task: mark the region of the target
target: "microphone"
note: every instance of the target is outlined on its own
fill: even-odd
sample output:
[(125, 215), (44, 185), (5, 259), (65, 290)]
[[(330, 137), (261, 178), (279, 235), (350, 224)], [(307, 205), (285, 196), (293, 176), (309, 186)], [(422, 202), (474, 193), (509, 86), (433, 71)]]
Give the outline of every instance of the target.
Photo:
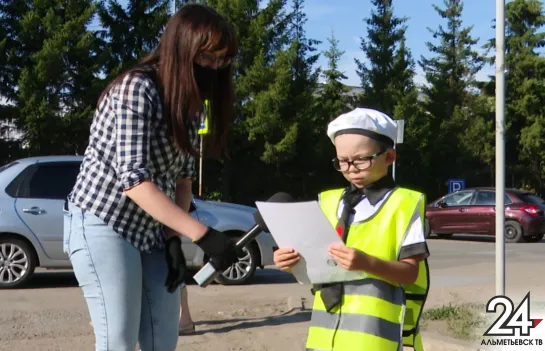
[[(257, 237), (260, 233), (269, 231), (259, 211), (254, 214), (254, 219), (256, 223), (235, 245), (235, 249), (241, 249)], [(204, 266), (192, 277), (200, 287), (205, 287), (217, 278), (217, 276), (221, 274), (211, 262), (209, 262)], [(286, 203), (294, 201), (294, 198), (289, 194), (283, 192), (279, 192), (270, 197), (266, 202)]]

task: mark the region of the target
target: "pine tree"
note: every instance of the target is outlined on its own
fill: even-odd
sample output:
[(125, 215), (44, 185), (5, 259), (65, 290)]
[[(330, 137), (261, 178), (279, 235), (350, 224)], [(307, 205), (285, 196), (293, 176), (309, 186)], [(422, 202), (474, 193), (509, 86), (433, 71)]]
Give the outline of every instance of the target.
[(29, 9), (28, 1), (22, 0), (5, 0), (0, 3), (0, 50), (4, 54), (0, 56), (0, 96), (12, 101), (16, 101), (17, 97), (16, 88), (20, 73), (21, 64), (28, 60), (26, 53), (23, 51), (24, 47), (20, 37), (20, 22), (23, 16)]
[(98, 7), (98, 13), (101, 25), (104, 29), (99, 32), (107, 51), (105, 69), (108, 79), (118, 74), (125, 69), (129, 67), (155, 48), (162, 32), (171, 14), (172, 0), (127, 0), (126, 10), (117, 0), (105, 0)]
[[(205, 2), (227, 18), (236, 30), (239, 41), (239, 52), (234, 62), (236, 94), (237, 98), (235, 118), (230, 135), (229, 146), (229, 156), (219, 162), (206, 159), (204, 176), (205, 192), (210, 193), (221, 192), (223, 201), (231, 201), (235, 198), (238, 203), (251, 203), (260, 197), (266, 198), (270, 196), (268, 187), (263, 185), (271, 178), (271, 171), (275, 170), (276, 165), (265, 164), (262, 160), (266, 141), (264, 134), (275, 137), (282, 132), (275, 129), (275, 122), (271, 120), (278, 116), (279, 101), (283, 101), (286, 91), (275, 87), (282, 87), (283, 78), (291, 79), (291, 73), (287, 71), (285, 75), (277, 74), (275, 62), (279, 60), (278, 49), (284, 47), (288, 41), (286, 33), (290, 18), (286, 12), (286, 0), (269, 0), (265, 6), (260, 6), (260, 0), (209, 0)], [(250, 169), (252, 176), (247, 176)], [(271, 187), (276, 185), (273, 181)]]
[(319, 114), (323, 122), (327, 122), (347, 110), (350, 102), (347, 95), (349, 88), (341, 82), (347, 78), (344, 72), (339, 71), (339, 62), (345, 52), (339, 49), (339, 41), (332, 32), (328, 39), (329, 49), (323, 53), (328, 60), (328, 67), (321, 73), (325, 81), (320, 88), (319, 101), (318, 99), (319, 109)]
[[(506, 4), (506, 66), (508, 70), (506, 74), (506, 161), (511, 178), (515, 180), (512, 186), (518, 187), (523, 184), (529, 184), (543, 192), (544, 187), (543, 178), (545, 171), (545, 162), (541, 162), (545, 157), (545, 90), (543, 84), (545, 80), (545, 58), (541, 56), (540, 49), (545, 46), (545, 34), (543, 30), (545, 23), (545, 15), (542, 2), (535, 0), (515, 0)], [(494, 47), (494, 38), (489, 46)]]
[[(443, 185), (447, 178), (458, 176), (468, 178), (469, 183), (481, 183), (478, 173), (483, 164), (474, 164), (476, 155), (470, 152), (472, 146), (466, 136), (475, 133), (468, 131), (468, 127), (483, 125), (487, 125), (486, 120), (481, 120), (489, 115), (480, 115), (475, 93), (476, 81), (475, 76), (483, 66), (485, 59), (473, 48), (479, 40), (471, 36), (472, 26), (464, 27), (462, 22), (463, 4), (462, 0), (444, 0), (445, 9), (433, 4), (434, 9), (447, 23), (446, 28), (439, 26), (437, 30), (428, 29), (437, 40), (438, 45), (428, 41), (427, 46), (433, 57), (427, 58), (422, 56), (419, 63), (425, 74), (428, 85), (423, 88), (425, 99), (425, 107), (428, 113), (431, 143), (430, 153), (432, 157), (430, 167), (438, 186), (442, 191), (446, 190)], [(485, 133), (483, 138), (478, 140), (484, 143), (488, 140)], [(445, 160), (457, 160), (456, 164), (451, 162), (445, 164)], [(479, 148), (484, 149), (487, 145), (481, 144)], [(466, 171), (472, 169), (471, 174)]]
[(315, 41), (306, 39), (303, 26), (306, 20), (302, 8), (302, 1), (294, 1), (293, 10), (279, 21), (284, 24), (286, 29), (284, 33), (279, 33), (277, 43), (292, 43), (283, 50), (277, 51), (273, 48), (273, 62), (267, 66), (266, 56), (260, 57), (252, 69), (260, 71), (255, 73), (263, 78), (259, 79), (261, 88), (257, 90), (255, 99), (248, 104), (254, 111), (247, 120), (248, 131), (250, 140), (263, 140), (263, 153), (260, 158), (267, 163), (281, 163), (292, 159), (297, 153), (296, 145), (299, 125), (312, 112), (313, 92), (317, 82), (318, 73), (314, 71), (313, 65), (317, 59), (318, 55), (313, 55)]
[(206, 1), (200, 0), (174, 0), (175, 6), (176, 11), (178, 9), (182, 6), (189, 3), (206, 3)]
[[(426, 174), (415, 174), (414, 169), (424, 169), (428, 163), (428, 158), (425, 151), (428, 146), (426, 142), (428, 135), (425, 115), (419, 105), (418, 99), (419, 93), (414, 81), (415, 73), (415, 64), (410, 51), (406, 45), (406, 18), (395, 16), (392, 0), (372, 0), (373, 8), (370, 18), (365, 19), (367, 26), (367, 38), (361, 38), (361, 49), (367, 58), (368, 64), (355, 59), (358, 68), (357, 73), (361, 80), (361, 85), (364, 90), (359, 102), (363, 106), (377, 109), (387, 114), (396, 120), (401, 120), (405, 121), (404, 142), (397, 146), (398, 156), (396, 163), (396, 181), (417, 188), (422, 188), (427, 180)], [(417, 154), (418, 158), (413, 157)]]
[(428, 111), (436, 118), (449, 120), (455, 112), (455, 108), (464, 106), (471, 97), (470, 88), (475, 87), (475, 75), (483, 68), (484, 58), (473, 48), (479, 41), (471, 37), (472, 26), (462, 27), (463, 0), (444, 0), (444, 10), (436, 5), (432, 5), (439, 15), (448, 22), (445, 30), (441, 25), (437, 30), (428, 29), (432, 34), (434, 38), (438, 38), (439, 44), (427, 42), (428, 50), (437, 56), (430, 58), (421, 57), (420, 63), (430, 87), (423, 89), (429, 101), (427, 105)]
[[(404, 37), (401, 41), (395, 62), (399, 67), (394, 67), (394, 71), (399, 71), (400, 73), (396, 82), (397, 86), (393, 86), (398, 95), (395, 100), (392, 116), (395, 120), (404, 120), (403, 143), (396, 145), (397, 156), (395, 174), (395, 179), (398, 183), (424, 192), (428, 190), (428, 186), (434, 182), (429, 173), (421, 171), (428, 169), (430, 162), (430, 151), (433, 146), (429, 143), (430, 137), (429, 125), (427, 116), (419, 100), (420, 93), (418, 88), (414, 82), (415, 74), (415, 65), (410, 50), (406, 47)], [(413, 170), (419, 170), (417, 173)]]
[(93, 17), (95, 10), (92, 0), (75, 0), (68, 2), (60, 0), (50, 1), (32, 0), (27, 10), (17, 21), (19, 30), (18, 37), (21, 41), (21, 51), (26, 53), (17, 83), (18, 89), (17, 100), (30, 152), (43, 155), (55, 153), (82, 151), (87, 141), (89, 124), (98, 92), (95, 86), (95, 75), (100, 71), (97, 63), (97, 38), (86, 29)]
[(370, 18), (365, 19), (367, 26), (367, 39), (362, 37), (360, 47), (368, 60), (368, 64), (356, 59), (357, 73), (361, 80), (361, 85), (364, 91), (360, 102), (367, 107), (375, 108), (393, 116), (395, 106), (403, 96), (406, 89), (411, 89), (412, 79), (414, 75), (412, 59), (405, 45), (406, 18), (395, 17), (392, 0), (372, 0), (373, 10)]
[[(275, 62), (270, 66), (272, 77), (264, 82), (273, 82), (256, 99), (256, 113), (254, 118), (249, 119), (250, 138), (258, 136), (264, 138), (264, 149), (261, 159), (267, 163), (281, 163), (292, 159), (299, 151), (297, 141), (302, 132), (299, 128), (301, 124), (307, 122), (313, 112), (314, 102), (313, 94), (315, 90), (319, 73), (313, 67), (320, 54), (313, 54), (318, 41), (306, 38), (304, 27), (306, 16), (303, 11), (303, 0), (294, 0), (292, 10), (284, 20), (289, 24), (286, 31), (279, 40), (291, 43), (286, 49), (276, 52)], [(275, 100), (276, 104), (270, 104)]]
[(314, 67), (320, 55), (315, 46), (322, 42), (307, 37), (304, 27), (307, 21), (304, 11), (304, 0), (292, 0), (292, 11), (290, 15), (290, 24), (288, 28), (287, 35), (291, 44), (287, 51), (289, 63), (291, 67), (292, 79), (289, 89), (289, 97), (284, 104), (284, 108), (281, 113), (285, 119), (295, 122), (298, 127), (297, 139), (291, 150), (299, 155), (306, 155), (304, 161), (293, 159), (293, 165), (286, 165), (287, 168), (296, 167), (299, 171), (301, 167), (309, 169), (313, 168), (315, 159), (313, 143), (317, 137), (323, 137), (323, 126), (312, 124), (316, 111), (316, 98), (315, 93), (317, 89), (320, 70)]
[(25, 64), (30, 64), (30, 57), (35, 51), (31, 45), (25, 45), (26, 41), (21, 37), (21, 22), (25, 13), (28, 12), (30, 4), (28, 0), (5, 0), (0, 2), (0, 50), (3, 54), (0, 57), (0, 120), (3, 120), (16, 123), (21, 129), (23, 126), (22, 121), (19, 117), (18, 98), (17, 87), (21, 72)]
[(312, 131), (312, 139), (308, 143), (307, 153), (304, 157), (312, 157), (314, 160), (311, 166), (308, 167), (308, 174), (304, 181), (308, 182), (308, 178), (312, 177), (313, 184), (308, 188), (316, 193), (322, 191), (324, 188), (336, 186), (344, 186), (344, 180), (333, 167), (330, 161), (335, 155), (334, 147), (329, 139), (326, 135), (327, 126), (329, 122), (341, 114), (347, 112), (353, 108), (351, 97), (348, 95), (350, 88), (341, 82), (347, 78), (344, 72), (340, 71), (339, 66), (339, 62), (345, 52), (339, 48), (339, 41), (335, 36), (333, 31), (328, 39), (329, 47), (323, 54), (327, 59), (327, 66), (321, 73), (324, 82), (321, 84), (316, 93), (316, 111), (311, 119), (307, 124), (308, 130)]
[[(315, 41), (307, 38), (304, 31), (305, 17), (302, 7), (303, 1), (293, 2), (291, 8), (287, 6), (287, 0), (269, 0), (265, 6), (260, 6), (259, 1), (243, 0), (215, 0), (207, 2), (228, 18), (229, 22), (235, 24), (241, 45), (236, 62), (237, 116), (231, 136), (231, 158), (224, 161), (223, 183), (230, 186), (230, 195), (236, 197), (238, 201), (254, 201), (256, 196), (269, 197), (268, 189), (277, 187), (289, 190), (286, 185), (292, 186), (296, 195), (306, 190), (301, 186), (302, 172), (298, 157), (304, 154), (303, 149), (316, 141), (307, 142), (314, 131), (307, 130), (313, 126), (309, 122), (315, 112), (315, 100), (313, 94), (317, 84), (318, 72), (312, 67), (316, 61)], [(252, 177), (247, 176), (247, 169), (252, 169)]]
[(320, 54), (315, 52), (318, 50), (314, 47), (322, 42), (317, 40), (308, 38), (304, 27), (307, 21), (304, 9), (304, 0), (292, 0), (292, 12), (290, 16), (290, 25), (288, 29), (288, 35), (289, 39), (292, 43), (295, 53), (292, 70), (294, 75), (295, 88), (301, 92), (308, 92), (307, 83), (316, 83), (319, 75), (319, 71), (314, 69), (314, 65), (319, 58)]

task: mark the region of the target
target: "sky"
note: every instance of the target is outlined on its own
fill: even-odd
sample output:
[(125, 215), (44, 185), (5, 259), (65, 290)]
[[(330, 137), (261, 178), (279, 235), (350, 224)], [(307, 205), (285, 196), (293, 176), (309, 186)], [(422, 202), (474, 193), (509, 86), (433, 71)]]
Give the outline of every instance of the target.
[[(326, 51), (329, 46), (327, 39), (333, 31), (339, 43), (339, 47), (344, 53), (338, 68), (348, 77), (343, 83), (352, 86), (360, 86), (360, 80), (356, 73), (355, 57), (364, 62), (365, 57), (360, 48), (360, 37), (366, 36), (366, 25), (363, 18), (369, 17), (373, 8), (370, 0), (304, 0), (304, 11), (307, 16), (307, 22), (305, 26), (307, 37), (322, 41), (316, 48), (321, 52)], [(437, 29), (440, 24), (446, 26), (446, 20), (442, 19), (431, 5), (435, 4), (443, 8), (443, 0), (393, 0), (395, 16), (407, 18), (407, 29), (406, 34), (407, 44), (416, 63), (422, 55), (428, 57), (429, 53), (426, 42), (432, 40), (432, 35), (427, 28)], [(472, 37), (480, 40), (475, 48), (483, 52), (482, 47), (486, 41), (495, 37), (495, 30), (492, 26), (495, 16), (496, 0), (464, 0), (463, 26), (473, 26)], [(488, 80), (488, 76), (494, 75), (494, 66), (487, 65), (476, 77), (481, 80)], [(416, 74), (415, 81), (420, 84), (426, 83), (421, 68), (416, 64)], [(322, 53), (316, 66), (327, 67), (327, 60)], [(261, 7), (265, 6), (268, 0), (261, 0)], [(128, 0), (118, 0), (124, 6)], [(495, 51), (491, 51), (489, 55), (494, 55)]]
[[(345, 52), (340, 63), (340, 69), (349, 78), (344, 82), (349, 85), (356, 86), (360, 84), (359, 78), (356, 73), (356, 66), (354, 57), (364, 61), (365, 57), (360, 48), (360, 38), (366, 36), (366, 25), (363, 18), (370, 17), (372, 8), (371, 0), (339, 0), (335, 1), (317, 0), (306, 0), (305, 5), (305, 12), (307, 16), (306, 32), (308, 37), (322, 41), (318, 48), (321, 52), (327, 50), (329, 45), (327, 39), (333, 31), (339, 42), (339, 48)], [(432, 6), (434, 4), (444, 8), (442, 0), (393, 0), (395, 16), (407, 18), (407, 30), (406, 34), (407, 44), (415, 60), (419, 60), (421, 56), (430, 57), (426, 42), (430, 41), (436, 43), (427, 28), (436, 29), (440, 25), (446, 26), (446, 20), (442, 19)], [(495, 37), (495, 30), (492, 26), (495, 15), (495, 0), (465, 0), (462, 22), (464, 26), (473, 26), (472, 37), (479, 40), (476, 48), (485, 52), (481, 48), (487, 40)], [(487, 66), (476, 76), (483, 80), (494, 73), (494, 66)], [(425, 79), (421, 69), (417, 64), (417, 74), (415, 79), (417, 83), (424, 83)], [(327, 66), (327, 60), (322, 54), (318, 65)], [(496, 51), (491, 51), (489, 55), (494, 55)]]
[[(370, 16), (372, 8), (371, 0), (306, 0), (304, 4), (304, 10), (307, 16), (306, 31), (307, 37), (322, 41), (316, 48), (322, 52), (328, 49), (327, 39), (333, 31), (339, 42), (339, 47), (344, 53), (338, 68), (348, 77), (343, 83), (353, 86), (359, 86), (360, 82), (356, 72), (355, 58), (362, 60), (366, 58), (360, 49), (360, 37), (366, 36), (366, 25), (363, 19)], [(443, 0), (394, 0), (394, 11), (397, 17), (407, 17), (407, 30), (406, 34), (407, 44), (415, 60), (419, 60), (422, 55), (429, 56), (429, 52), (426, 45), (427, 41), (433, 40), (432, 35), (426, 28), (436, 29), (440, 25), (446, 25), (446, 21), (441, 18), (432, 7), (433, 3), (443, 8)], [(495, 37), (495, 31), (492, 26), (495, 15), (495, 0), (466, 0), (464, 3), (463, 26), (473, 26), (472, 36), (479, 41), (476, 48), (480, 50), (482, 46), (488, 40)], [(484, 81), (490, 75), (494, 74), (494, 66), (487, 66), (476, 76)], [(426, 82), (421, 69), (417, 64), (415, 81), (420, 84)], [(327, 67), (327, 60), (322, 53), (317, 64), (322, 67)], [(121, 4), (126, 5), (127, 0), (118, 0)], [(262, 0), (262, 6), (266, 4), (268, 0)], [(494, 51), (489, 54), (494, 56)]]

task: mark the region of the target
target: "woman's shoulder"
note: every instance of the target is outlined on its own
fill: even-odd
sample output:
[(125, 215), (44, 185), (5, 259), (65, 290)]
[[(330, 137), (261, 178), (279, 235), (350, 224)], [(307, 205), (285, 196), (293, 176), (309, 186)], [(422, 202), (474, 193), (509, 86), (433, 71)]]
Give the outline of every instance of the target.
[(122, 95), (129, 98), (132, 97), (138, 97), (144, 95), (148, 95), (149, 98), (156, 98), (158, 95), (155, 72), (153, 69), (147, 68), (138, 68), (140, 69), (135, 69), (123, 74), (112, 87), (112, 94)]

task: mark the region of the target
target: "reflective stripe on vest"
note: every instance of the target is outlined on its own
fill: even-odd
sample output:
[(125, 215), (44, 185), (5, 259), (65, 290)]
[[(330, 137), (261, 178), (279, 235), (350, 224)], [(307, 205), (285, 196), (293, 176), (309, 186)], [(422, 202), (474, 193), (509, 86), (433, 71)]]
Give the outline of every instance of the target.
[[(423, 351), (423, 346), (421, 334), (419, 328), (419, 324), (424, 304), (426, 300), (429, 290), (429, 269), (427, 259), (419, 262), (419, 274), (414, 284), (404, 286), (406, 302), (406, 311), (403, 328), (403, 342), (405, 346), (413, 347), (414, 350), (419, 351)], [(425, 200), (423, 197), (419, 203), (418, 210), (422, 219), (425, 218)]]
[[(405, 316), (412, 320), (411, 328), (415, 328), (417, 320), (411, 308), (410, 316), (405, 314), (405, 295), (403, 287), (386, 281), (379, 277), (368, 274), (367, 278), (357, 281), (343, 283), (344, 292), (341, 304), (328, 313), (322, 301), (320, 291), (316, 292), (307, 342), (307, 350), (334, 351), (371, 350), (397, 351), (402, 349), (402, 344), (408, 339), (414, 340), (415, 333), (403, 338), (402, 326)], [(411, 219), (423, 195), (407, 189), (398, 188), (391, 192), (378, 211), (368, 220), (351, 224), (346, 246), (353, 247), (385, 260), (397, 260), (401, 244), (408, 230)], [(343, 190), (339, 189), (320, 193), (320, 206), (334, 228), (338, 220), (337, 213)], [(412, 346), (414, 342), (406, 345)]]
[[(347, 350), (363, 350), (365, 345), (376, 345), (381, 350), (396, 350), (401, 341), (400, 321), (403, 313), (402, 307), (404, 300), (403, 290), (382, 280), (370, 278), (344, 284), (344, 293), (342, 305), (334, 308), (333, 313), (327, 313), (320, 297), (314, 304), (311, 320), (311, 328), (309, 332), (309, 340), (307, 347), (319, 348), (324, 344), (329, 345), (334, 338), (335, 350), (346, 350), (341, 346), (344, 338), (348, 337), (347, 342), (354, 347)], [(356, 339), (350, 336), (358, 334)]]

